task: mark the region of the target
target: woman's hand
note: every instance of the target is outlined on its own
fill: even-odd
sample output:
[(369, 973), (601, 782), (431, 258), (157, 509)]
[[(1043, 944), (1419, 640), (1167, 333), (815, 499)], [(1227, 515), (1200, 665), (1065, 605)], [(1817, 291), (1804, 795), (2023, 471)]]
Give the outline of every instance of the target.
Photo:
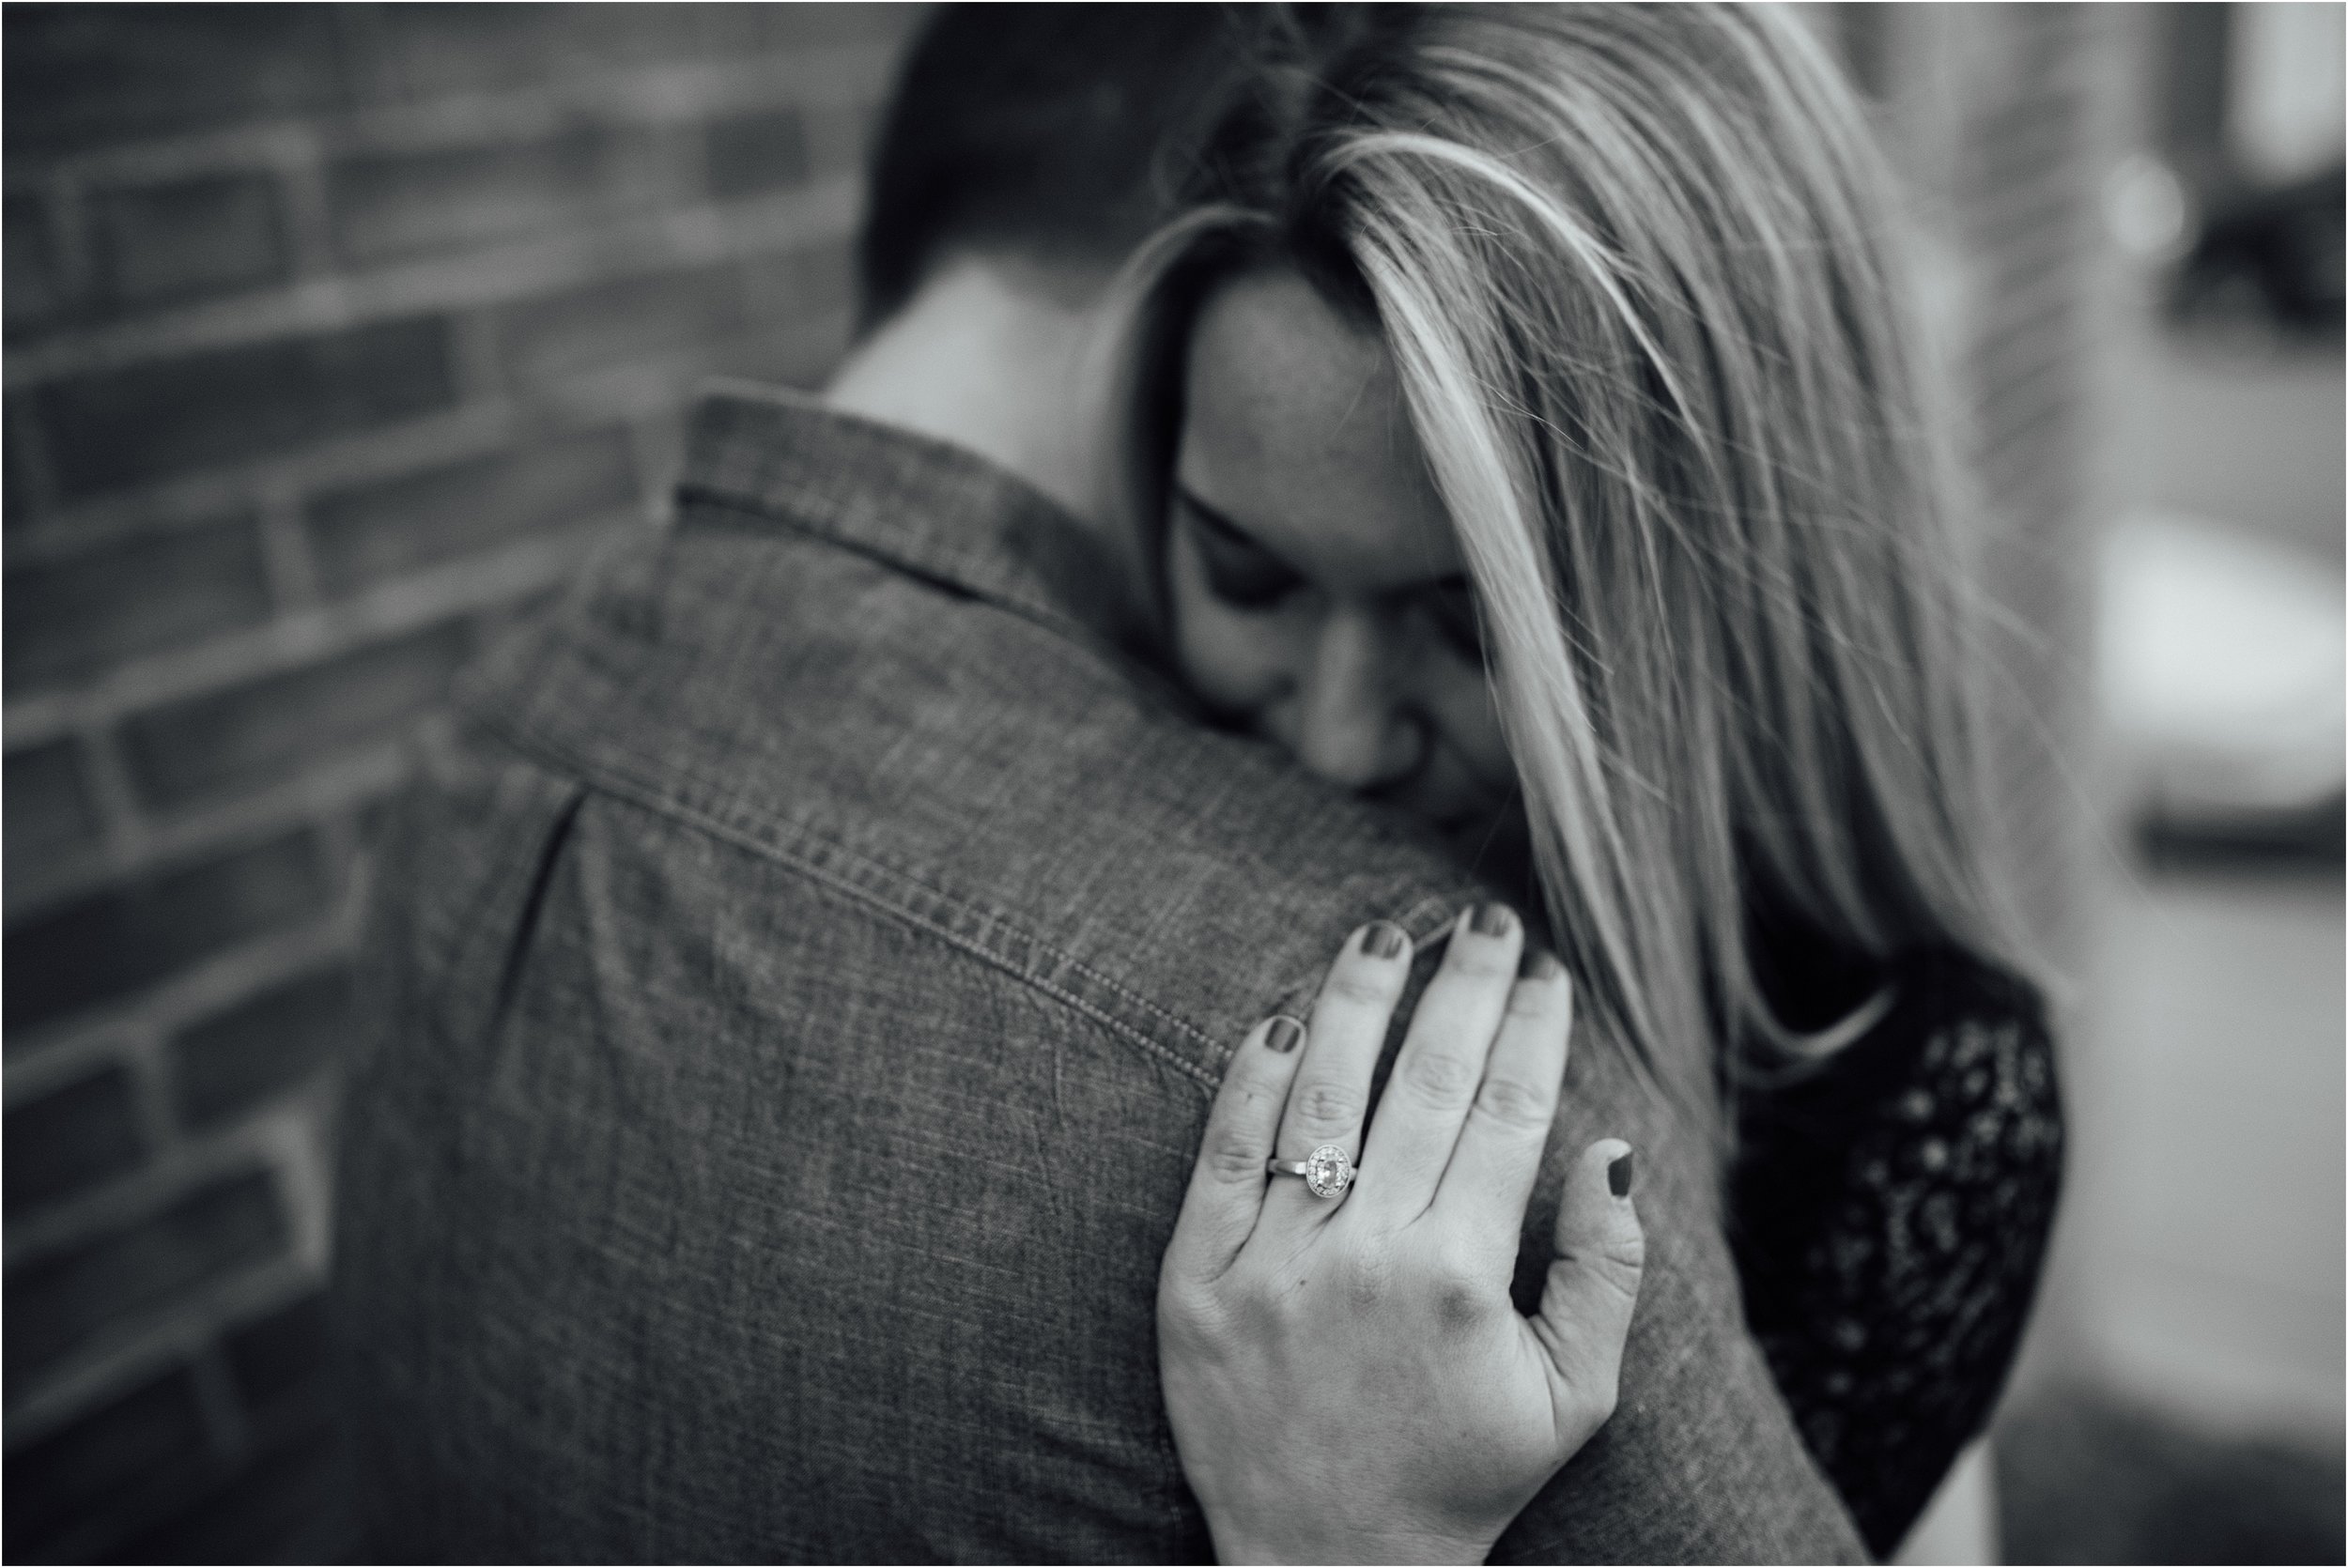
[[(1361, 1129), (1375, 1064), (1411, 962), (1405, 933), (1383, 922), (1355, 932), (1328, 974), (1306, 1029), (1288, 1018), (1266, 1021), (1239, 1048), (1214, 1105), (1161, 1277), (1158, 1314), (1163, 1388), (1182, 1463), (1225, 1561), (1480, 1560), (1503, 1529), (1610, 1415), (1643, 1268), (1643, 1237), (1630, 1201), (1629, 1145), (1609, 1139), (1585, 1149), (1568, 1181), (1538, 1315), (1520, 1316), (1507, 1294), (1522, 1225), (1560, 1093), (1571, 1017), (1571, 984), (1553, 957), (1536, 953), (1519, 977), (1522, 926), (1507, 909), (1490, 904), (1463, 915), (1413, 1018), (1364, 1150)], [(1323, 1199), (1294, 1176), (1267, 1176), (1268, 1159), (1298, 1161), (1327, 1144), (1360, 1161), (1351, 1190)]]

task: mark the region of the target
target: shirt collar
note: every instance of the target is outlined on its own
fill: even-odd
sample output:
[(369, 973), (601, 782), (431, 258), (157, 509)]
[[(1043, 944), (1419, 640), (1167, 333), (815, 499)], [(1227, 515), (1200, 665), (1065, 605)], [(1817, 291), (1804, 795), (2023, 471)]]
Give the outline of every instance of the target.
[(815, 535), (1012, 611), (1067, 636), (1145, 657), (1156, 642), (1132, 583), (1133, 574), (1103, 534), (1017, 477), (970, 452), (907, 430), (837, 410), (792, 389), (730, 381), (710, 384), (690, 420), (678, 528), (778, 525)]

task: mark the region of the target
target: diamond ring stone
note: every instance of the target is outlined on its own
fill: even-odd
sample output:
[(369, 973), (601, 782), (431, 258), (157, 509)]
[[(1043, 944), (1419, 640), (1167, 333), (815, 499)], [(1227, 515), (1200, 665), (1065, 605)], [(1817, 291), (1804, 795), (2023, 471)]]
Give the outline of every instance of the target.
[(1330, 1200), (1343, 1194), (1357, 1172), (1343, 1147), (1334, 1145), (1324, 1145), (1315, 1148), (1303, 1161), (1286, 1161), (1275, 1159), (1266, 1161), (1269, 1174), (1301, 1176), (1314, 1196)]

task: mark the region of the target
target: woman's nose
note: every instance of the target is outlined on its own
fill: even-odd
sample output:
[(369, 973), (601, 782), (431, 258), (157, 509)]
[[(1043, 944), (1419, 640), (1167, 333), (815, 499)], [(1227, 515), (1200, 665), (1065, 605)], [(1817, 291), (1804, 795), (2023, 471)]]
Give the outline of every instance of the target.
[(1418, 767), (1426, 742), (1425, 726), (1405, 707), (1387, 655), (1386, 629), (1373, 611), (1340, 604), (1332, 607), (1307, 647), (1297, 684), (1295, 756), (1310, 772), (1351, 790), (1370, 790), (1397, 781)]

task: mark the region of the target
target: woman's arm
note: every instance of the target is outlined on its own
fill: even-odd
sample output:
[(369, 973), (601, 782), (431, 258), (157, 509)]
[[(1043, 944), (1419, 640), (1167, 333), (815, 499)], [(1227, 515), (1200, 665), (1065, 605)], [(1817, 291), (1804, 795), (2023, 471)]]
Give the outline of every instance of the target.
[[(1506, 908), (1487, 904), (1460, 917), (1443, 962), (1416, 1009), (1365, 1145), (1363, 1125), (1374, 1068), (1410, 967), (1408, 938), (1383, 923), (1357, 931), (1330, 971), (1307, 1026), (1281, 1018), (1258, 1026), (1234, 1058), (1213, 1109), (1160, 1280), (1161, 1376), (1182, 1461), (1225, 1560), (1480, 1560), (1513, 1517), (1610, 1416), (1645, 1260), (1627, 1145), (1606, 1139), (1585, 1149), (1568, 1185), (1539, 1311), (1522, 1316), (1508, 1298), (1521, 1229), (1558, 1102), (1571, 1017), (1571, 985), (1553, 957), (1534, 954), (1519, 976), (1522, 927)], [(1270, 1159), (1302, 1162), (1333, 1146), (1360, 1171), (1321, 1196), (1303, 1178), (1266, 1174)]]

